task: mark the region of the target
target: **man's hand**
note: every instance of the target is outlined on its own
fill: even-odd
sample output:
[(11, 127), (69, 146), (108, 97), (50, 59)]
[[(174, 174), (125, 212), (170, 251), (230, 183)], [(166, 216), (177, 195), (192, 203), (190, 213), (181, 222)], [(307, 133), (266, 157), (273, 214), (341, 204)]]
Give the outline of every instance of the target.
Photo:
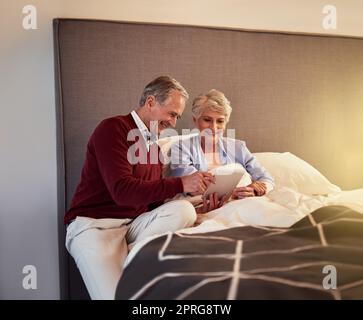
[(209, 185), (210, 183), (214, 183), (215, 182), (215, 178), (211, 173), (207, 172), (196, 172), (190, 175), (181, 177), (183, 185), (184, 192), (193, 194), (194, 195), (198, 195), (203, 194)]
[(214, 210), (223, 206), (227, 199), (227, 198), (228, 197), (224, 196), (220, 199), (218, 198), (218, 194), (216, 193), (212, 193), (208, 197), (203, 197), (203, 205), (201, 206), (196, 208), (196, 212), (199, 213), (206, 213), (210, 211)]
[(243, 187), (235, 188), (232, 194), (232, 198), (235, 199), (242, 199), (247, 197), (260, 196), (264, 195), (265, 194), (267, 189), (265, 184), (262, 182), (254, 181), (249, 185), (245, 187)]

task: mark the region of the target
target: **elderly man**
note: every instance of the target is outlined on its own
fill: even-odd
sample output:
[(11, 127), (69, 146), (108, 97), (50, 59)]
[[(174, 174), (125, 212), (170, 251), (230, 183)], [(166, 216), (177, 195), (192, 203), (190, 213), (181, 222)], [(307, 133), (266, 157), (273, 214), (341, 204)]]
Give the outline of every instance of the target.
[[(151, 147), (158, 148), (150, 139), (152, 128), (156, 129), (157, 134), (164, 129), (175, 126), (177, 120), (183, 113), (188, 94), (184, 88), (176, 80), (166, 76), (162, 76), (152, 81), (146, 86), (140, 99), (139, 108), (127, 115), (114, 117), (103, 120), (94, 131), (88, 143), (86, 156), (80, 181), (72, 201), (71, 206), (65, 217), (65, 223), (70, 224), (80, 216), (100, 219), (105, 218), (130, 219), (126, 236), (128, 243), (139, 241), (149, 236), (169, 231), (173, 231), (193, 225), (196, 219), (196, 213), (194, 208), (187, 200), (176, 200), (164, 204), (164, 200), (172, 198), (180, 192), (202, 194), (213, 180), (211, 173), (197, 172), (190, 176), (166, 178), (162, 178), (162, 164), (158, 157), (153, 162), (150, 153)], [(137, 152), (143, 153), (145, 161), (134, 162), (129, 159), (135, 159), (132, 147), (135, 143), (139, 145)], [(129, 133), (136, 130), (141, 138), (136, 142), (130, 141)]]

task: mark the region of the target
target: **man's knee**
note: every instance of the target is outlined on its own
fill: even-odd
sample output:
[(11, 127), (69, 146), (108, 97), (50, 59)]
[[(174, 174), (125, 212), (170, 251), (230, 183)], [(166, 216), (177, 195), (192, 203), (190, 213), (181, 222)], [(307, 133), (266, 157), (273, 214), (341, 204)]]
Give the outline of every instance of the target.
[(185, 200), (176, 200), (174, 204), (174, 217), (178, 220), (180, 224), (180, 228), (183, 228), (193, 226), (197, 218), (196, 212), (194, 207), (189, 201)]

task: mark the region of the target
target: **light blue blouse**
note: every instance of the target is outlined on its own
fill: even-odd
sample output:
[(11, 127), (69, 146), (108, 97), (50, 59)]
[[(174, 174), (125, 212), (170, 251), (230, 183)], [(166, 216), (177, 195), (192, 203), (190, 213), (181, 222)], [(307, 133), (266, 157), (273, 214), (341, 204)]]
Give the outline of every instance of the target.
[[(200, 135), (196, 135), (188, 139), (181, 140), (173, 144), (171, 148), (171, 153), (170, 176), (182, 176), (189, 175), (197, 171), (208, 171), (208, 164), (201, 146), (201, 139)], [(226, 137), (221, 137), (218, 142), (219, 146), (220, 159), (222, 165), (233, 163), (238, 163), (242, 165), (251, 176), (252, 181), (256, 181), (267, 182), (274, 186), (274, 181), (272, 177), (265, 168), (260, 165), (256, 158), (248, 149), (245, 142), (243, 141)]]

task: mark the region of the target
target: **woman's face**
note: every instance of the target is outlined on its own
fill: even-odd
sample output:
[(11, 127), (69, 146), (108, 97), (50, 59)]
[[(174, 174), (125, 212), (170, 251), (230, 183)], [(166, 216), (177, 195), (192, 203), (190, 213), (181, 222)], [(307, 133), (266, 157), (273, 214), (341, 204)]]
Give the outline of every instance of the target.
[(226, 127), (226, 119), (225, 115), (215, 111), (208, 109), (210, 108), (204, 108), (203, 112), (199, 118), (198, 119), (194, 118), (193, 119), (196, 126), (199, 130), (199, 131), (208, 135), (209, 134), (213, 135), (213, 137), (217, 135), (219, 136), (223, 136), (223, 133)]

